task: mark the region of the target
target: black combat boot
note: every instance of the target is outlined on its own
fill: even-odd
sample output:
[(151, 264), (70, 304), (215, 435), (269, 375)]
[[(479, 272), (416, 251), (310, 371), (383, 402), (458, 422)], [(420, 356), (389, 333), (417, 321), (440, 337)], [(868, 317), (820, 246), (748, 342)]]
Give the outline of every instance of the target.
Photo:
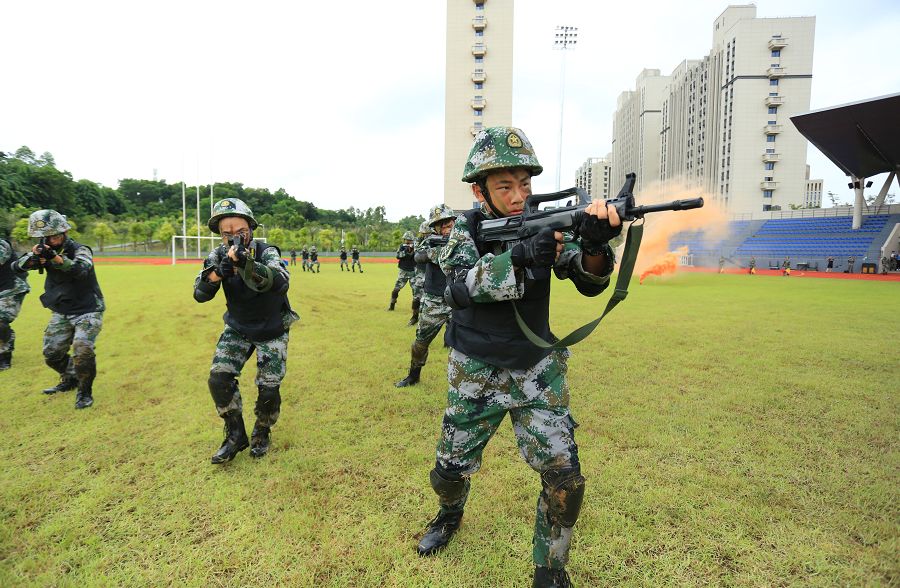
[(421, 367), (410, 367), (408, 375), (402, 380), (395, 383), (395, 387), (401, 388), (415, 385), (420, 381), (420, 377)]
[(549, 568), (538, 565), (535, 569), (532, 588), (574, 588), (574, 587), (565, 569), (559, 569)]
[(11, 360), (12, 352), (6, 352), (4, 353), (0, 353), (0, 371), (6, 370), (10, 369), (11, 365)]
[(419, 317), (419, 312), (421, 303), (421, 299), (413, 299), (412, 304), (412, 315), (407, 325), (407, 326), (411, 326), (415, 325), (418, 321)]
[(389, 306), (388, 311), (394, 311), (395, 307), (398, 297), (399, 291), (397, 290), (392, 290), (391, 297), (390, 305)]
[(419, 542), (417, 548), (417, 553), (421, 556), (427, 556), (432, 555), (445, 547), (460, 526), (463, 512), (449, 512), (445, 513), (441, 512), (433, 519), (429, 523), (425, 533)]
[(231, 410), (222, 417), (225, 422), (225, 437), (219, 449), (211, 458), (211, 463), (216, 464), (221, 464), (230, 461), (241, 451), (247, 448), (249, 444), (242, 415), (238, 410)]
[(48, 395), (60, 392), (64, 392), (76, 389), (78, 385), (77, 379), (71, 376), (66, 375), (62, 375), (58, 384), (53, 387), (45, 389), (41, 392)]
[(250, 444), (250, 455), (255, 458), (263, 457), (268, 451), (270, 447), (270, 427), (262, 426), (257, 422), (252, 430)]
[(88, 383), (86, 384), (82, 384), (78, 386), (78, 390), (74, 407), (76, 409), (82, 409), (90, 407), (93, 403), (92, 392), (92, 384)]

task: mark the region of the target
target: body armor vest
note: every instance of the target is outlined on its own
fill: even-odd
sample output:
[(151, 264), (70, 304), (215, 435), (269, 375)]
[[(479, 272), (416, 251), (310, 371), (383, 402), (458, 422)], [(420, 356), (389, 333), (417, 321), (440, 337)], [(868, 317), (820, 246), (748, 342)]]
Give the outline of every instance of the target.
[(434, 263), (429, 262), (425, 264), (425, 272), (424, 289), (426, 293), (442, 298), (447, 284), (446, 276), (438, 265)]
[[(264, 292), (257, 292), (248, 287), (241, 276), (236, 275), (222, 280), (226, 301), (227, 310), (223, 317), (226, 324), (236, 330), (251, 341), (267, 341), (280, 336), (285, 332), (282, 310), (290, 310), (287, 294), (277, 294), (270, 291)], [(277, 246), (255, 241), (250, 243), (254, 250), (253, 260), (261, 263), (263, 250), (273, 247), (281, 253)]]
[(12, 247), (11, 242), (7, 239), (2, 239), (9, 245), (10, 255), (8, 260), (0, 266), (0, 291), (11, 290), (15, 285), (15, 272), (12, 267), (12, 263), (16, 260), (15, 252)]
[[(71, 271), (63, 271), (48, 263), (44, 267), (46, 271), (45, 292), (40, 297), (43, 306), (57, 313), (68, 315), (78, 315), (97, 311), (97, 300), (103, 297), (92, 266), (87, 274), (77, 277)], [(62, 246), (61, 256), (74, 260), (80, 244), (71, 239), (67, 239)]]

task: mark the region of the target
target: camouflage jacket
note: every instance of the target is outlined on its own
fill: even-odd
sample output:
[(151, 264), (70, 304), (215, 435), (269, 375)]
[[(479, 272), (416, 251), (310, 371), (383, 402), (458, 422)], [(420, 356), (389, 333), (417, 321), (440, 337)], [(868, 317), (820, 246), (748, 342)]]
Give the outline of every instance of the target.
[[(69, 238), (60, 248), (61, 263), (49, 261), (44, 265), (59, 271), (68, 273), (76, 280), (88, 279), (94, 281), (96, 277), (93, 273), (94, 266), (92, 252), (89, 246), (77, 244)], [(34, 270), (40, 267), (39, 258), (29, 251), (13, 262), (13, 270), (23, 271)], [(98, 285), (95, 297), (96, 309), (90, 312), (102, 312), (106, 310), (104, 299)], [(65, 249), (74, 247), (74, 255), (71, 259)]]
[[(6, 290), (0, 291), (0, 298), (2, 298), (30, 292), (30, 287), (27, 281), (27, 273), (20, 270), (16, 267), (14, 261), (10, 269), (15, 275), (13, 287)], [(6, 264), (15, 253), (7, 241), (0, 239), (0, 266)]]
[[(525, 270), (513, 268), (510, 251), (497, 255), (490, 253), (481, 256), (474, 240), (465, 215), (459, 215), (447, 243), (439, 254), (439, 265), (450, 280), (454, 272), (460, 269), (468, 269), (464, 280), (471, 300), (477, 303), (488, 303), (522, 299), (525, 292)], [(582, 268), (582, 252), (579, 243), (568, 242), (553, 267), (557, 279), (570, 279), (584, 296), (596, 296), (608, 287), (615, 259), (609, 259), (604, 275), (593, 275)], [(482, 205), (481, 211), (488, 218), (494, 218), (486, 206)]]
[[(260, 293), (270, 291), (277, 280), (285, 284), (289, 283), (289, 273), (276, 247), (268, 247), (262, 251), (260, 262), (254, 261), (252, 254), (248, 251), (248, 260), (243, 269), (235, 266), (235, 270), (242, 279), (245, 285), (252, 290)], [(227, 250), (224, 246), (219, 246), (210, 253), (204, 261), (203, 268), (195, 280), (194, 285), (196, 299), (203, 302), (212, 299), (216, 294), (221, 286), (221, 281), (211, 283), (207, 278), (225, 257)]]

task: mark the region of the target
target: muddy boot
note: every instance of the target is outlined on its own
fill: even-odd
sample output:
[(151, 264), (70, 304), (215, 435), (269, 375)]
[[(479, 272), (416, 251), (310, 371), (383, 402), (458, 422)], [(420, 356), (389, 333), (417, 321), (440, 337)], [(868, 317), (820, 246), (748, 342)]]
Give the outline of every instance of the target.
[(76, 409), (82, 409), (90, 407), (93, 403), (92, 392), (92, 383), (86, 383), (78, 385), (78, 390), (74, 407)]
[(394, 385), (399, 388), (405, 387), (412, 386), (416, 384), (420, 381), (420, 377), (421, 367), (411, 367), (408, 374), (404, 379), (397, 382)]
[(270, 437), (271, 427), (277, 422), (280, 412), (281, 399), (279, 386), (260, 386), (255, 411), (257, 419), (251, 435), (250, 450), (251, 456), (257, 458), (264, 456), (270, 448)]
[(270, 447), (270, 435), (271, 429), (265, 426), (261, 426), (258, 422), (255, 425), (251, 434), (250, 447), (250, 455), (255, 458), (263, 457), (268, 451)]
[(59, 382), (56, 386), (42, 390), (43, 393), (49, 395), (73, 390), (77, 388), (78, 384), (77, 379), (68, 375), (62, 375)]
[(421, 299), (413, 299), (412, 304), (412, 315), (407, 325), (407, 326), (411, 326), (415, 325), (418, 321), (419, 317), (419, 312), (421, 303)]
[(389, 306), (387, 310), (390, 311), (394, 311), (396, 303), (398, 298), (399, 290), (394, 289), (396, 290), (392, 290), (391, 295), (391, 300)]
[(573, 585), (565, 569), (554, 569), (541, 566), (537, 566), (535, 569), (532, 588), (573, 588)]
[(230, 461), (241, 451), (247, 448), (249, 444), (242, 415), (238, 410), (231, 410), (222, 417), (225, 423), (225, 437), (219, 449), (211, 458), (211, 463), (216, 464), (221, 464)]
[(417, 553), (421, 556), (428, 556), (436, 553), (447, 545), (452, 537), (459, 528), (461, 524), (463, 512), (439, 512), (437, 516), (429, 522), (428, 526), (425, 533), (419, 542), (417, 548)]
[(6, 370), (10, 369), (11, 365), (11, 359), (12, 353), (8, 351), (4, 353), (0, 353), (0, 371)]

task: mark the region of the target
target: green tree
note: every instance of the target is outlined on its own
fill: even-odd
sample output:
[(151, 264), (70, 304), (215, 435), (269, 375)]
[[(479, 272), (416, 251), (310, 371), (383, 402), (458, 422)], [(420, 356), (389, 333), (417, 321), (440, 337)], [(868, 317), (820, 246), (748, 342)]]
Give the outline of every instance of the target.
[(351, 231), (346, 233), (345, 238), (345, 242), (346, 240), (345, 246), (349, 249), (353, 247), (358, 245), (359, 239), (358, 241), (358, 236), (356, 232)]
[(53, 155), (49, 152), (45, 151), (37, 160), (36, 164), (40, 166), (48, 165), (54, 167), (55, 167), (55, 159)]
[(138, 242), (143, 241), (147, 233), (147, 224), (141, 221), (137, 221), (131, 223), (128, 229), (128, 233), (131, 238), (133, 245), (133, 250), (136, 251)]
[(285, 231), (282, 229), (277, 227), (268, 231), (267, 242), (280, 247), (284, 247), (285, 239)]
[(107, 223), (101, 221), (96, 223), (93, 228), (93, 233), (97, 240), (100, 252), (104, 251), (104, 245), (106, 241), (114, 236), (114, 233)]
[(398, 247), (402, 241), (403, 230), (402, 232), (401, 229), (393, 229), (390, 234), (390, 240), (393, 246)]
[(32, 165), (36, 164), (37, 159), (33, 151), (28, 147), (24, 145), (17, 149), (14, 155), (15, 158), (27, 164)]
[(81, 179), (75, 185), (74, 190), (74, 194), (77, 210), (82, 213), (93, 215), (100, 215), (106, 212), (106, 209), (103, 197), (103, 193), (97, 184), (88, 180)]
[(28, 218), (20, 218), (15, 224), (11, 232), (12, 238), (16, 241), (22, 243), (26, 242), (29, 238), (28, 233)]
[(334, 249), (335, 231), (330, 228), (323, 228), (318, 235), (318, 239), (322, 246), (323, 250), (328, 251), (333, 251)]
[(156, 238), (160, 240), (164, 245), (167, 253), (171, 244), (172, 238), (176, 233), (175, 228), (167, 221), (161, 224), (155, 231)]

